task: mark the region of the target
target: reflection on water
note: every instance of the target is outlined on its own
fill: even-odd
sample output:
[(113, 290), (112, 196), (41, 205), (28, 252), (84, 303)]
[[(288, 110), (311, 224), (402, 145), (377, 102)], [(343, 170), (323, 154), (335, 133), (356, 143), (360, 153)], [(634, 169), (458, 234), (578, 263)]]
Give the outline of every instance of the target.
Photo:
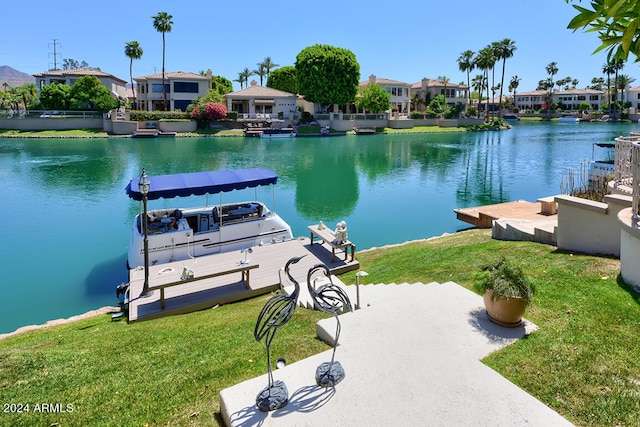
[[(0, 139), (0, 197), (3, 203), (2, 237), (4, 255), (0, 260), (3, 273), (2, 287), (5, 306), (0, 322), (0, 333), (11, 331), (20, 326), (73, 315), (105, 305), (115, 304), (115, 286), (126, 278), (125, 260), (132, 218), (139, 210), (139, 204), (128, 199), (124, 189), (131, 178), (139, 176), (143, 165), (150, 175), (259, 166), (275, 170), (280, 176), (274, 192), (269, 188), (224, 194), (223, 202), (260, 198), (289, 222), (296, 236), (307, 235), (306, 226), (322, 220), (332, 229), (339, 220), (347, 220), (350, 238), (362, 249), (438, 235), (468, 226), (456, 220), (452, 209), (519, 199), (533, 200), (558, 193), (561, 174), (591, 158), (593, 142), (608, 141), (635, 128), (633, 124), (581, 124), (575, 125), (517, 123), (511, 131), (407, 135), (378, 135), (264, 140), (251, 138), (101, 139)], [(181, 207), (218, 203), (218, 195), (200, 198), (150, 201), (150, 208)]]

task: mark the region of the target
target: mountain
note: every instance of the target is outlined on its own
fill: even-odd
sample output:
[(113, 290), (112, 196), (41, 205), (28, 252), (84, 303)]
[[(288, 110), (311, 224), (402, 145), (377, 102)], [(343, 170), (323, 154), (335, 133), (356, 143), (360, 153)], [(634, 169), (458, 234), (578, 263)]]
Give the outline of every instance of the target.
[(35, 78), (31, 75), (17, 70), (7, 65), (2, 65), (4, 66), (0, 66), (0, 89), (4, 90), (4, 83), (6, 83), (12, 87), (17, 87), (22, 85), (26, 83), (35, 83)]

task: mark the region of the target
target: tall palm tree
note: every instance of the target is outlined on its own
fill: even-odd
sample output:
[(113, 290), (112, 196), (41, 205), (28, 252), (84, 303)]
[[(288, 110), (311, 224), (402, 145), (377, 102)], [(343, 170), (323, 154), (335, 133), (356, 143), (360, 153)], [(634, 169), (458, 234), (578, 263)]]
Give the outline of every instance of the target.
[(136, 106), (136, 92), (135, 87), (133, 83), (132, 72), (132, 64), (134, 59), (140, 59), (143, 54), (143, 50), (140, 45), (138, 41), (130, 41), (125, 44), (125, 54), (130, 60), (130, 81), (132, 89), (133, 95), (133, 105)]
[(608, 113), (611, 114), (611, 75), (615, 73), (615, 69), (613, 63), (611, 62), (606, 62), (602, 67), (602, 72), (607, 75), (607, 91)]
[(170, 15), (166, 12), (158, 12), (157, 15), (152, 16), (153, 22), (153, 26), (157, 31), (162, 33), (163, 50), (162, 59), (162, 76), (163, 92), (164, 106), (165, 112), (167, 109), (167, 97), (165, 79), (165, 34), (171, 31), (173, 26), (172, 15)]
[(488, 115), (489, 91), (489, 70), (493, 70), (496, 60), (493, 50), (491, 46), (487, 46), (479, 51), (474, 59), (475, 66), (479, 69), (483, 70), (484, 74), (485, 84), (487, 92), (487, 101), (485, 111), (486, 115)]
[(238, 74), (238, 78), (232, 81), (238, 82), (240, 84), (240, 88), (241, 90), (243, 89), (244, 77), (243, 73), (239, 72)]
[(515, 99), (517, 89), (521, 80), (517, 75), (514, 75), (511, 79), (509, 84), (508, 91), (513, 93), (513, 99), (514, 107), (515, 105), (516, 97)]
[(484, 88), (484, 82), (485, 84), (484, 76), (483, 74), (479, 74), (475, 76), (471, 82), (472, 87), (478, 94), (478, 104), (477, 111), (479, 114), (480, 110), (480, 104), (482, 97), (482, 92)]
[(245, 82), (245, 85), (248, 89), (249, 85), (248, 79), (255, 73), (246, 68), (245, 66), (245, 68), (239, 75), (241, 74)]
[(624, 61), (622, 60), (614, 60), (613, 64), (615, 72), (615, 78), (614, 82), (616, 83), (615, 87), (614, 98), (614, 114), (617, 118), (618, 115), (617, 108), (617, 100), (618, 86), (617, 84), (619, 72), (620, 71), (624, 68)]
[(450, 78), (446, 76), (439, 76), (438, 79), (438, 81), (442, 82), (444, 86), (444, 93), (445, 103), (447, 103), (446, 98), (447, 100), (447, 86), (450, 81)]
[[(549, 76), (549, 82), (553, 82), (553, 76), (558, 73), (558, 68), (556, 62), (550, 62), (545, 68)], [(553, 84), (548, 85), (547, 92), (547, 116), (550, 120), (551, 103), (552, 99)]]
[(500, 88), (500, 92), (499, 103), (502, 104), (503, 91), (505, 71), (506, 59), (511, 58), (517, 48), (515, 45), (515, 42), (507, 38), (506, 38), (497, 43), (497, 60), (502, 59), (502, 71)]
[(258, 69), (252, 71), (252, 74), (260, 77), (260, 86), (263, 86), (263, 79), (267, 74), (266, 68), (265, 68), (264, 64), (260, 63), (258, 63)]
[(266, 72), (267, 82), (270, 75), (270, 72), (275, 68), (279, 66), (278, 64), (275, 64), (269, 56), (266, 56), (262, 62), (257, 64), (257, 65), (263, 67)]
[(467, 76), (467, 88), (468, 86), (467, 95), (467, 106), (470, 102), (470, 91), (471, 87), (470, 76), (470, 72), (474, 70), (475, 65), (473, 61), (474, 52), (471, 50), (466, 50), (461, 53), (457, 61), (459, 66), (459, 71), (466, 72)]

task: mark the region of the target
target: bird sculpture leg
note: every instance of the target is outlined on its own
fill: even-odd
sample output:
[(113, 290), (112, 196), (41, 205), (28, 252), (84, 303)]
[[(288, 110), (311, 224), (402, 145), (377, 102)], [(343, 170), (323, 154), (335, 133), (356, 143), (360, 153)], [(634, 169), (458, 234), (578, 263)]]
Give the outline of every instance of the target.
[(262, 413), (282, 408), (288, 403), (288, 391), (284, 382), (278, 380), (274, 382), (270, 355), (270, 347), (271, 341), (269, 338), (266, 343), (268, 367), (268, 385), (262, 390), (259, 393), (256, 397), (256, 405)]
[(335, 355), (341, 328), (340, 320), (336, 312), (334, 314), (337, 323), (334, 344), (331, 361), (329, 362), (325, 362), (318, 366), (316, 373), (316, 382), (319, 387), (333, 387), (344, 379), (345, 375), (345, 372), (340, 362), (335, 361)]

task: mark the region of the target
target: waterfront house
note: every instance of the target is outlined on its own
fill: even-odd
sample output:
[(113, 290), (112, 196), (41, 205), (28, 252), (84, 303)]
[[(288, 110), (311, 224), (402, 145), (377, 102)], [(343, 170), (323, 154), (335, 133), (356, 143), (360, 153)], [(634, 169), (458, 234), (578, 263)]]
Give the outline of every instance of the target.
[(97, 68), (78, 68), (66, 70), (52, 70), (40, 73), (34, 74), (36, 81), (36, 85), (39, 91), (45, 86), (53, 83), (73, 86), (77, 80), (81, 77), (88, 75), (97, 77), (104, 86), (111, 91), (112, 95), (125, 98), (126, 96), (126, 81), (116, 77)]
[(254, 79), (249, 87), (225, 95), (227, 110), (238, 112), (238, 119), (273, 118), (292, 119), (296, 116), (298, 95), (271, 88), (257, 85), (257, 83)]
[(516, 108), (521, 111), (526, 110), (538, 110), (542, 108), (547, 102), (547, 92), (544, 90), (535, 90), (533, 91), (528, 91), (524, 92), (516, 93), (514, 103)]
[(459, 103), (467, 105), (467, 99), (469, 87), (463, 84), (456, 84), (449, 82), (446, 83), (436, 79), (423, 78), (422, 80), (411, 85), (410, 92), (411, 99), (415, 98), (420, 99), (421, 108), (418, 108), (422, 111), (426, 110), (426, 106), (438, 95), (444, 95), (446, 101), (448, 105), (453, 106)]
[(193, 102), (197, 97), (204, 97), (211, 88), (211, 69), (204, 75), (188, 72), (179, 71), (171, 72), (165, 72), (164, 91), (163, 88), (163, 74), (159, 73), (137, 77), (133, 77), (136, 84), (137, 106), (139, 110), (154, 111), (161, 110), (165, 110), (164, 101), (164, 96), (165, 90), (167, 97), (167, 111), (173, 111), (175, 110), (186, 111), (187, 106)]
[(370, 84), (377, 84), (389, 93), (392, 110), (404, 115), (409, 115), (411, 112), (411, 84), (389, 79), (379, 78), (374, 75), (370, 75), (369, 79), (359, 83), (360, 89)]
[(581, 104), (586, 102), (586, 103), (590, 104), (590, 109), (594, 111), (599, 111), (604, 101), (606, 91), (591, 89), (573, 89), (569, 90), (554, 92), (553, 98), (553, 102), (561, 105), (563, 110), (579, 110)]

